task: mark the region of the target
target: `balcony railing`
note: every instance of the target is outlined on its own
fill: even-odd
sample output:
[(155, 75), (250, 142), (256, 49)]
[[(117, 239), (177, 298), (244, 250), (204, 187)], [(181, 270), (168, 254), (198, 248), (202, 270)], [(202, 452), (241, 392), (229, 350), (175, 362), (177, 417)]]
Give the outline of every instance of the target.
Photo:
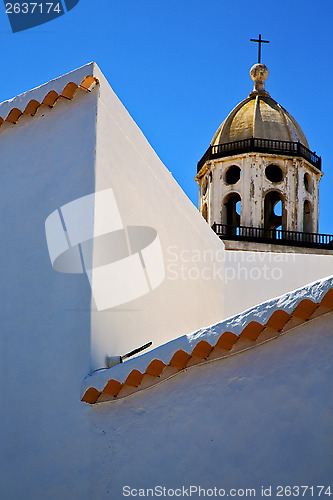
[(275, 244), (281, 245), (296, 246), (308, 248), (315, 248), (333, 250), (333, 235), (326, 234), (310, 233), (295, 231), (290, 231), (282, 229), (269, 229), (256, 227), (236, 226), (232, 226), (224, 224), (220, 224), (214, 223), (212, 228), (221, 239), (253, 242)]
[(321, 170), (321, 157), (312, 152), (299, 142), (294, 142), (253, 138), (242, 140), (211, 146), (208, 149), (197, 165), (197, 172), (199, 172), (206, 161), (213, 159), (240, 154), (248, 152), (257, 152), (300, 157), (306, 160), (319, 170)]

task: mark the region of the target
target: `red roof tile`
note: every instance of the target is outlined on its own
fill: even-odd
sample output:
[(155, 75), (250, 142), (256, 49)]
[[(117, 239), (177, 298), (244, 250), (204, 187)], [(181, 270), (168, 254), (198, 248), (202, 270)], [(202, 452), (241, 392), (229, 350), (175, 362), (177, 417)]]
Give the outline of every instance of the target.
[(5, 122), (15, 124), (17, 123), (23, 114), (31, 116), (34, 116), (41, 105), (46, 105), (51, 108), (55, 105), (58, 99), (63, 98), (70, 100), (74, 97), (76, 91), (79, 88), (85, 91), (90, 92), (99, 82), (96, 77), (86, 76), (78, 86), (73, 82), (69, 82), (64, 88), (60, 94), (53, 90), (49, 91), (45, 96), (41, 102), (34, 99), (29, 101), (24, 110), (21, 110), (15, 107), (10, 110), (6, 117), (0, 117), (0, 127)]

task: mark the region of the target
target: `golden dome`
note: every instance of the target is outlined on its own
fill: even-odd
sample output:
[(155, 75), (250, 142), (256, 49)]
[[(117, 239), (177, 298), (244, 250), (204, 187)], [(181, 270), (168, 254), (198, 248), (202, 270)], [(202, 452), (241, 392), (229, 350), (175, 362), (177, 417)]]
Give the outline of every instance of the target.
[(265, 91), (265, 86), (264, 82), (268, 75), (268, 70), (264, 64), (255, 64), (250, 71), (250, 75), (254, 82), (254, 88), (247, 98), (237, 105), (231, 112), (218, 129), (211, 142), (211, 146), (252, 138), (286, 141), (295, 142), (299, 142), (309, 149), (309, 146), (304, 134), (296, 120)]

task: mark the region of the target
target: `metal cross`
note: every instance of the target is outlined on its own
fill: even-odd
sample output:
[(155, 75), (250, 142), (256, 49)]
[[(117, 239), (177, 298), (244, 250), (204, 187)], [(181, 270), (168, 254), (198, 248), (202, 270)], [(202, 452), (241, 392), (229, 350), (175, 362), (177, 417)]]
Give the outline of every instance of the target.
[(261, 34), (259, 34), (259, 39), (250, 39), (250, 41), (254, 42), (258, 42), (258, 63), (262, 62), (261, 61), (261, 44), (264, 43), (269, 43), (269, 41), (262, 40), (261, 38)]

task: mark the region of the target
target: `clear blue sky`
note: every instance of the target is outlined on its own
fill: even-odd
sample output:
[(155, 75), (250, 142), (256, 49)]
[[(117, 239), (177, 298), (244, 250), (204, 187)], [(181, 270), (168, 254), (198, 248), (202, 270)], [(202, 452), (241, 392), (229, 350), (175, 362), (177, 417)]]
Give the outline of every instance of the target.
[(210, 0), (191, 2), (187, 0), (170, 0), (166, 2), (147, 0), (80, 0), (79, 4), (67, 14), (39, 27), (13, 34), (3, 6), (1, 4), (0, 35), (2, 39), (2, 74), (0, 90), (0, 101), (5, 100), (91, 61), (96, 61), (119, 97), (160, 157), (193, 202), (197, 205), (197, 186), (194, 180), (196, 164), (207, 148), (216, 129), (233, 107), (247, 96), (252, 87), (248, 69), (257, 61), (257, 45), (248, 41), (260, 34), (271, 42), (263, 46), (262, 61), (268, 66), (270, 74), (265, 86), (271, 95), (294, 116), (303, 129), (311, 149), (322, 157), (324, 174), (320, 190), (320, 231), (333, 233), (331, 206), (333, 187), (333, 165), (331, 148), (333, 115), (332, 102), (332, 24), (333, 10), (332, 1), (284, 0), (259, 2), (247, 0)]

